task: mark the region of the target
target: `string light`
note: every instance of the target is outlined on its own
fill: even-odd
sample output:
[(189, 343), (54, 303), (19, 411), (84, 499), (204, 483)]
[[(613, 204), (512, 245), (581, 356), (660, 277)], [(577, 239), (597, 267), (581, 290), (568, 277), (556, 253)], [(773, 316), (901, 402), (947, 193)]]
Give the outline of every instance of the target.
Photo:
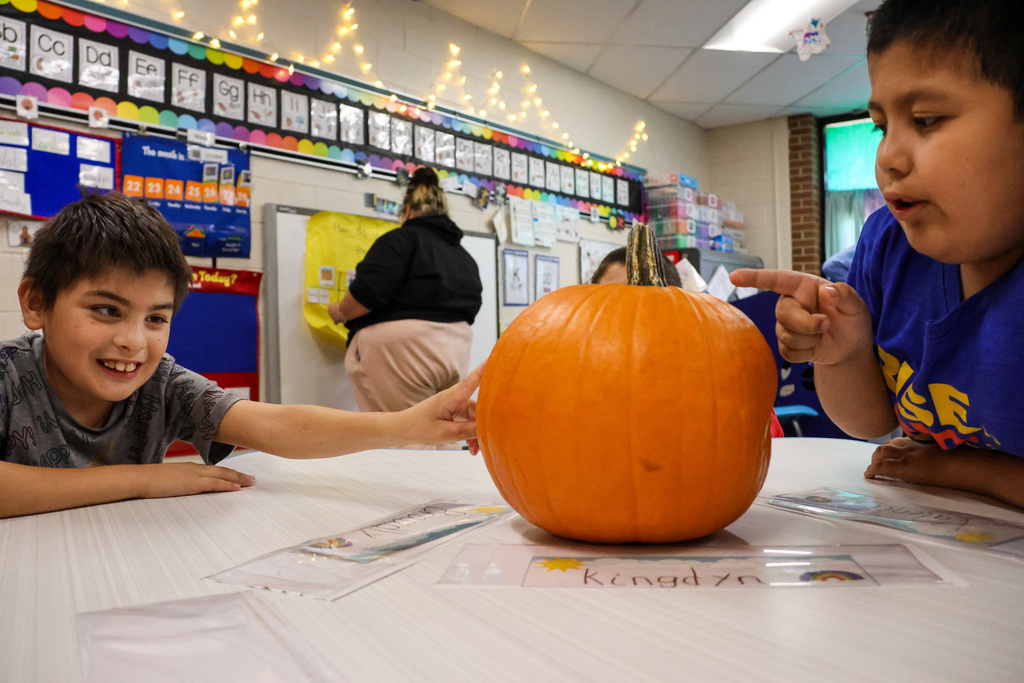
[(640, 120), (634, 128), (634, 134), (629, 143), (630, 151), (623, 153), (617, 157), (616, 164), (621, 166), (621, 163), (629, 158), (631, 154), (636, 152), (639, 144), (648, 140), (648, 135), (646, 132), (646, 121)]
[[(467, 76), (461, 72), (462, 60), (460, 46), (451, 41), (444, 67), (424, 105), (428, 109), (434, 109), (442, 98), (452, 106), (487, 121), (488, 110), (496, 110), (509, 123), (526, 124), (533, 115), (536, 121), (535, 127), (554, 132), (559, 146), (580, 156), (579, 151), (569, 133), (563, 129), (545, 105), (529, 64), (523, 63), (518, 70), (523, 79), (522, 94), (517, 108), (514, 99), (503, 94), (506, 89), (503, 70), (492, 70), (489, 87), (482, 93), (467, 90)], [(339, 70), (345, 69), (346, 54), (354, 57), (356, 72), (377, 88), (384, 89), (382, 81), (374, 77), (372, 64), (364, 44), (355, 41), (357, 29), (356, 11), (351, 2), (346, 2), (340, 9), (333, 37), (319, 59), (293, 53), (292, 62)], [(258, 0), (238, 0), (238, 11), (220, 33), (220, 38), (252, 46), (263, 42), (267, 35), (259, 28)], [(648, 139), (645, 121), (638, 121), (625, 151), (617, 157), (615, 164), (619, 165), (637, 151)], [(194, 41), (207, 41), (211, 47), (220, 49), (221, 43), (218, 38), (197, 31), (191, 36)], [(180, 0), (168, 0), (177, 6), (169, 12), (173, 21), (180, 22), (187, 17)], [(277, 62), (280, 58), (279, 52), (271, 50), (269, 45), (261, 49), (266, 50), (268, 62)], [(585, 166), (595, 165), (585, 152), (580, 157)], [(389, 95), (390, 102), (398, 102), (397, 95)], [(346, 48), (346, 41), (352, 37), (351, 48)], [(295, 66), (289, 65), (288, 72), (294, 74)], [(111, 0), (126, 5), (129, 0)]]

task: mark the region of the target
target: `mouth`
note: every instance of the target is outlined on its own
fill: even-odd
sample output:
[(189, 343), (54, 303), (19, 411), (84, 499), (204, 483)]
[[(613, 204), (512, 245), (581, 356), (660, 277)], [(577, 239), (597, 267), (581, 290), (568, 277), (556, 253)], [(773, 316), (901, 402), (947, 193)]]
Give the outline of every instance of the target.
[(897, 219), (907, 217), (917, 209), (925, 205), (926, 202), (915, 198), (900, 194), (887, 192), (883, 194), (885, 200), (891, 211)]
[(99, 363), (109, 370), (119, 373), (130, 374), (136, 371), (140, 364), (135, 362), (112, 361), (108, 360), (101, 360)]

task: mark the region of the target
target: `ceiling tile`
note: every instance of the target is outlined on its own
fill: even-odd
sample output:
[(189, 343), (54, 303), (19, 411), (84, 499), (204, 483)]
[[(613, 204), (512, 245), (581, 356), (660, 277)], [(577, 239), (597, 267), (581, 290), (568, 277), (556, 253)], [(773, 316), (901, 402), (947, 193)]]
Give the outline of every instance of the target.
[(860, 109), (865, 109), (870, 96), (870, 83), (866, 61), (862, 61), (859, 65), (832, 79), (811, 93), (795, 102), (794, 106), (818, 107), (822, 106), (849, 110)]
[(502, 0), (498, 2), (466, 2), (462, 0), (425, 0), (429, 5), (484, 29), (507, 38), (511, 38), (518, 24), (524, 8), (529, 0)]
[(747, 0), (718, 0), (714, 3), (703, 0), (641, 0), (640, 4), (619, 26), (612, 35), (610, 42), (621, 44), (652, 45), (686, 47), (698, 47), (713, 35), (741, 8), (746, 4)]
[(866, 36), (867, 18), (864, 12), (851, 9), (826, 25), (825, 31), (830, 40), (830, 45), (823, 54), (863, 57), (866, 51)]
[(691, 51), (685, 48), (635, 46), (620, 46), (612, 45), (605, 48), (598, 57), (587, 73), (596, 79), (637, 97), (645, 98), (668, 77)]
[(653, 104), (659, 108), (683, 119), (689, 121), (693, 121), (716, 105), (704, 103), (676, 102), (658, 102)]
[(731, 93), (780, 56), (776, 54), (758, 53), (747, 53), (706, 50), (697, 50), (656, 90), (651, 94), (650, 99), (655, 103), (662, 101), (689, 101), (715, 103)]
[(725, 103), (744, 105), (772, 105), (785, 106), (807, 95), (860, 62), (862, 58), (835, 56), (824, 54), (813, 55), (806, 61), (801, 61), (795, 53), (790, 52), (783, 55), (757, 75), (756, 80), (747, 83), (726, 98)]
[(748, 123), (774, 117), (780, 113), (780, 107), (760, 106), (749, 106), (722, 104), (715, 107), (698, 117), (694, 122), (699, 126), (710, 129), (724, 126)]
[(563, 42), (569, 40), (591, 43), (606, 43), (618, 25), (634, 7), (637, 0), (530, 0), (525, 13), (513, 39), (522, 42)]
[(550, 58), (579, 72), (586, 73), (594, 62), (604, 47), (600, 45), (590, 45), (566, 43), (528, 42), (523, 42), (522, 45), (528, 49)]

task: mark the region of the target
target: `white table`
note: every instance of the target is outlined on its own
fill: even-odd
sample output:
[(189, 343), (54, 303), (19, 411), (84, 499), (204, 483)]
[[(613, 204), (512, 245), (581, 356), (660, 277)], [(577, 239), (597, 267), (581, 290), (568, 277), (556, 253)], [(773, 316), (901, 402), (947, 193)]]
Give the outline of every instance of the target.
[[(441, 548), (416, 565), (333, 602), (277, 593), (267, 594), (288, 620), (336, 666), (341, 681), (631, 681), (635, 680), (936, 681), (1024, 681), (1024, 563), (933, 543), (919, 543), (907, 534), (863, 524), (827, 521), (756, 505), (711, 542), (792, 545), (879, 543), (915, 544), (969, 583), (967, 587), (947, 586), (814, 589), (588, 591), (568, 589), (477, 588), (436, 586), (460, 546), (458, 541)], [(74, 681), (80, 678), (74, 614), (240, 590), (202, 578), (258, 556), (312, 538), (339, 533), (431, 499), (499, 500), (481, 458), (457, 451), (392, 451), (371, 452), (322, 461), (288, 461), (254, 452), (237, 455), (226, 464), (257, 477), (256, 487), (233, 493), (126, 502), (0, 521), (0, 681)], [(1024, 514), (965, 494), (866, 481), (861, 477), (873, 447), (853, 440), (777, 439), (763, 495), (796, 492), (822, 485), (1022, 522)], [(556, 539), (518, 517), (472, 537), (474, 543), (558, 543)]]

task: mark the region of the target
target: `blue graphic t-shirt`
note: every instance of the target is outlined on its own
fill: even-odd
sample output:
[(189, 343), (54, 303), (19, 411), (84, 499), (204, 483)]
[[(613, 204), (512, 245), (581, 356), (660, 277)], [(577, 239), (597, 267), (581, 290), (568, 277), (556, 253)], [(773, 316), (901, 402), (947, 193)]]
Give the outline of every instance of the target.
[(866, 220), (847, 281), (868, 304), (874, 324), (876, 351), (900, 423), (908, 436), (937, 442), (942, 448), (951, 449), (963, 444), (1004, 451), (1024, 458), (1024, 415), (1019, 406), (1024, 380), (1024, 313), (1024, 262), (1017, 263), (1011, 270), (973, 296), (961, 302), (961, 284), (958, 265), (942, 263), (916, 252), (909, 244), (901, 227), (887, 208), (881, 208)]
[(106, 425), (96, 430), (83, 426), (70, 415), (46, 379), (42, 361), (42, 336), (35, 331), (11, 341), (0, 343), (0, 460), (27, 465), (54, 467), (84, 467), (113, 464), (144, 464), (161, 462), (168, 446), (177, 439), (193, 443), (207, 463), (215, 463), (231, 452), (231, 446), (213, 441), (227, 409), (241, 398), (222, 389), (215, 383), (176, 364), (170, 355), (165, 353), (151, 379), (128, 398), (115, 404)]

